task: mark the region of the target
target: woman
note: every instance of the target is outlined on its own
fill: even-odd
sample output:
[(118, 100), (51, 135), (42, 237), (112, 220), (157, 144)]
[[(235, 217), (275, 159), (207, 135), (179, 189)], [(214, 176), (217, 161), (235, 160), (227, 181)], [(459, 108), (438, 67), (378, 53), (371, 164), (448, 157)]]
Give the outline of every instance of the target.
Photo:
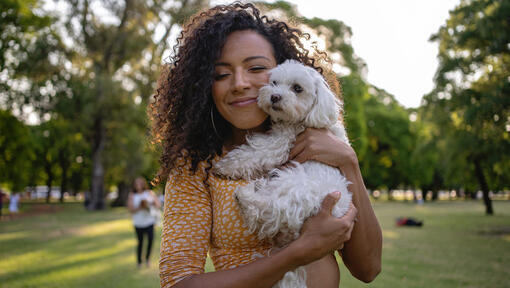
[[(155, 182), (164, 180), (168, 174), (160, 263), (161, 287), (270, 287), (280, 280), (287, 271), (306, 265), (308, 287), (338, 287), (340, 277), (337, 263), (333, 255), (335, 249), (341, 253), (344, 263), (355, 277), (366, 282), (372, 281), (380, 270), (382, 238), (380, 228), (370, 203), (353, 149), (326, 131), (310, 129), (299, 135), (291, 152), (291, 158), (296, 161), (316, 160), (339, 168), (352, 184), (348, 187), (353, 194), (354, 207), (341, 219), (331, 216), (331, 209), (340, 196), (337, 192), (326, 196), (319, 214), (306, 221), (299, 238), (283, 249), (271, 253), (269, 244), (246, 231), (233, 195), (234, 189), (245, 182), (220, 179), (210, 173), (212, 161), (237, 146), (244, 143), (247, 134), (266, 131), (271, 128), (267, 115), (260, 110), (256, 103), (258, 89), (267, 83), (270, 69), (288, 59), (295, 59), (322, 72), (300, 41), (304, 34), (284, 23), (261, 16), (254, 5), (235, 3), (231, 5), (214, 7), (191, 18), (178, 39), (177, 52), (165, 73), (161, 76), (152, 109), (155, 140), (163, 143), (162, 165)], [(207, 252), (211, 256), (217, 272), (203, 273)]]
[(128, 197), (128, 209), (132, 214), (132, 218), (137, 238), (137, 262), (139, 269), (142, 264), (142, 248), (145, 235), (147, 239), (147, 248), (145, 258), (146, 265), (148, 268), (150, 264), (149, 260), (154, 236), (154, 226), (157, 220), (157, 214), (161, 206), (159, 199), (153, 191), (149, 190), (146, 180), (141, 177), (134, 179), (133, 188), (133, 192), (130, 193)]

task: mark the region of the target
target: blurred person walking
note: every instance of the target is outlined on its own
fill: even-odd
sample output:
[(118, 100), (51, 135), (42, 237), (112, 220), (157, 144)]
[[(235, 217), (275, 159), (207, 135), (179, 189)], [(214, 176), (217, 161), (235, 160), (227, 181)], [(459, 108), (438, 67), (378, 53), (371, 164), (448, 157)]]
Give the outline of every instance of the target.
[(140, 268), (142, 264), (142, 258), (143, 242), (146, 235), (147, 240), (147, 248), (145, 256), (145, 263), (148, 268), (150, 265), (150, 257), (154, 235), (154, 225), (157, 223), (159, 210), (161, 206), (161, 203), (155, 193), (148, 188), (147, 182), (143, 177), (139, 177), (134, 180), (132, 192), (129, 193), (127, 206), (132, 215), (133, 224), (135, 228), (137, 239), (137, 263)]
[(17, 213), (19, 211), (18, 206), (20, 198), (20, 195), (17, 193), (13, 193), (10, 197), (9, 208), (9, 212), (13, 213)]
[(0, 187), (0, 218), (2, 215), (3, 201), (4, 197), (7, 197), (7, 193), (6, 195)]

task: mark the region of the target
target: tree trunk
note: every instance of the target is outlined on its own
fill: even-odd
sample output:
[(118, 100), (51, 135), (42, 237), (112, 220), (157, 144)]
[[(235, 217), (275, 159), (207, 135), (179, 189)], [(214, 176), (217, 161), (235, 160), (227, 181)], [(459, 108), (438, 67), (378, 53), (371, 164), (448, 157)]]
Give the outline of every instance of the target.
[(425, 187), (421, 187), (421, 192), (423, 201), (425, 202), (427, 201), (426, 197), (427, 198), (428, 189)]
[(481, 189), (483, 193), (483, 198), (486, 209), (486, 214), (489, 215), (493, 215), (494, 213), (492, 205), (492, 201), (489, 196), (489, 190), (487, 182), (481, 166), (481, 163), (479, 158), (475, 158), (474, 162), (475, 166), (475, 173)]
[(90, 202), (87, 208), (89, 210), (100, 210), (104, 209), (104, 199), (103, 195), (104, 183), (104, 169), (102, 161), (102, 153), (104, 149), (105, 145), (105, 137), (104, 133), (103, 120), (100, 113), (96, 118), (94, 124), (95, 135), (94, 139), (92, 155), (92, 159), (93, 163), (92, 168), (91, 191), (90, 196)]
[(46, 182), (47, 188), (46, 203), (50, 203), (51, 191), (52, 190), (53, 174), (51, 170), (51, 165), (46, 165), (45, 168), (47, 176), (47, 180)]
[(131, 187), (124, 182), (122, 182), (117, 185), (118, 189), (118, 195), (117, 197), (111, 204), (112, 207), (122, 207), (126, 206), (130, 188)]
[(62, 172), (60, 190), (60, 202), (63, 203), (64, 201), (64, 193), (67, 192), (68, 172), (68, 167), (71, 165), (68, 165), (67, 157), (68, 153), (67, 153), (62, 149), (59, 153), (59, 162)]
[(437, 188), (433, 188), (432, 191), (432, 196), (431, 201), (436, 201), (438, 198), (438, 190)]
[(60, 202), (63, 203), (64, 201), (64, 194), (67, 190), (67, 184), (68, 180), (67, 175), (67, 170), (68, 170), (66, 165), (62, 165), (64, 166), (61, 166), (62, 172), (60, 190)]

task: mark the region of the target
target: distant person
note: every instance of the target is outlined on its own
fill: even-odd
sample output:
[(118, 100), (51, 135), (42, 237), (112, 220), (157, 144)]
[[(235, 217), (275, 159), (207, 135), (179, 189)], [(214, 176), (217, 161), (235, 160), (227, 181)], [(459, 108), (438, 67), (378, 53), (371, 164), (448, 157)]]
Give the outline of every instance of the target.
[(128, 209), (132, 214), (133, 224), (135, 228), (137, 239), (137, 263), (140, 268), (142, 264), (142, 259), (143, 241), (146, 235), (147, 241), (147, 248), (145, 258), (145, 263), (148, 268), (150, 265), (150, 257), (154, 235), (154, 225), (157, 223), (159, 210), (161, 206), (159, 199), (153, 191), (149, 190), (146, 180), (141, 177), (135, 179), (133, 186), (133, 191), (129, 194), (127, 203)]
[(18, 207), (19, 202), (20, 198), (20, 195), (17, 193), (13, 193), (10, 197), (9, 208), (9, 212), (14, 213), (15, 213), (19, 212)]
[(0, 189), (0, 218), (2, 215), (3, 201), (4, 197), (7, 197), (7, 194), (3, 193), (3, 191), (4, 190)]

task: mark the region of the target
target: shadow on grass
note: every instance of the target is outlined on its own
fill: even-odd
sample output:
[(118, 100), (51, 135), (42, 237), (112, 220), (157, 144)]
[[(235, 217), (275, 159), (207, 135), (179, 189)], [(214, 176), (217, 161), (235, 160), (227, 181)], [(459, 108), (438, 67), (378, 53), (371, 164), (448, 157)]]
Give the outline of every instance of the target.
[[(85, 212), (82, 207), (72, 205), (59, 212), (16, 219), (12, 221), (0, 223), (0, 287), (145, 287), (144, 283), (152, 287), (156, 287), (158, 283), (158, 276), (156, 267), (140, 270), (136, 269), (135, 250), (135, 233), (128, 213), (124, 210), (118, 209), (96, 212)], [(159, 252), (159, 241), (157, 240), (153, 244), (152, 259), (157, 259)], [(155, 240), (160, 238), (159, 228), (157, 229)]]

